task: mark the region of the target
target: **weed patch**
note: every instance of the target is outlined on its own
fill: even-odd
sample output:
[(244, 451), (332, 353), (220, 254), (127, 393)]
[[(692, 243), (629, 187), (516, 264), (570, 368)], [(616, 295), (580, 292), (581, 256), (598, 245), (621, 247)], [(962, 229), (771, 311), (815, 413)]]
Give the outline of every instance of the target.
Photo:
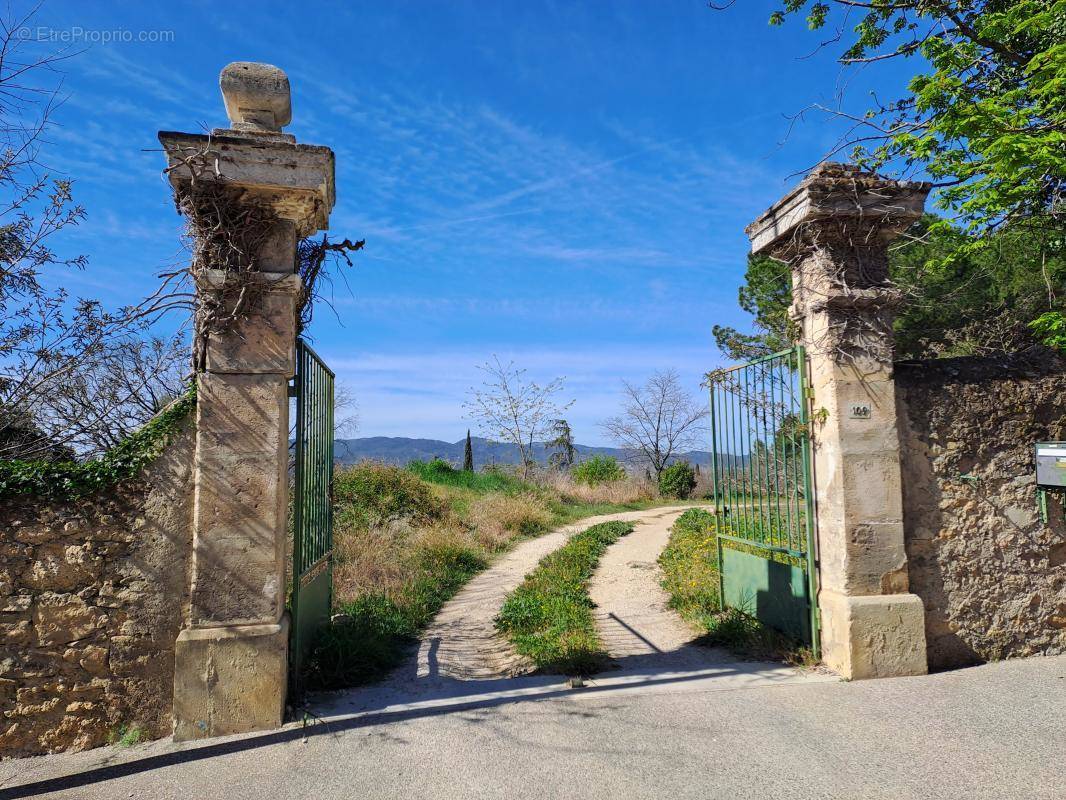
[(488, 563), (480, 552), (449, 537), (431, 536), (412, 552), (413, 563), (405, 583), (393, 592), (376, 591), (365, 594), (341, 606), (341, 615), (320, 633), (310, 656), (306, 678), (309, 688), (321, 690), (337, 689), (359, 684), (381, 677), (401, 660), (422, 629), (445, 602)]
[(595, 627), (592, 612), (593, 605), (588, 593), (588, 583), (601, 556), (610, 545), (634, 529), (630, 523), (609, 522), (596, 525), (572, 537), (566, 545), (547, 556), (507, 599), (497, 619), (497, 628), (508, 637), (518, 652), (531, 658), (540, 669), (568, 674), (591, 674), (600, 664), (604, 655)]

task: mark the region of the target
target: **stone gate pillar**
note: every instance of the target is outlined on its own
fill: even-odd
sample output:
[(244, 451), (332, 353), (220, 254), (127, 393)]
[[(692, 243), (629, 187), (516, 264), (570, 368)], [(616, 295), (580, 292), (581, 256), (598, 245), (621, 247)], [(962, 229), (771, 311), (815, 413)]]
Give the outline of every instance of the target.
[[(207, 197), (229, 209), (220, 216), (222, 232), (198, 233), (238, 245), (255, 242), (250, 268), (237, 275), (232, 264), (202, 265), (195, 275), (199, 302), (229, 307), (246, 285), (245, 310), (235, 321), (210, 331), (198, 354), (193, 552), (187, 625), (177, 639), (174, 693), (174, 737), (181, 740), (278, 727), (283, 721), (288, 671), (288, 619), (285, 611), (287, 542), (289, 407), (287, 387), (295, 368), (296, 302), (302, 283), (295, 264), (298, 239), (326, 228), (334, 200), (334, 157), (330, 148), (297, 144), (293, 136), (280, 132), (291, 116), (288, 79), (282, 71), (269, 65), (237, 62), (223, 69), (220, 82), (231, 126), (208, 135), (160, 132), (169, 167), (168, 175), (180, 203)], [(256, 235), (225, 228), (253, 218), (261, 229)]]
[(847, 679), (922, 674), (927, 671), (922, 601), (909, 590), (902, 517), (901, 475), (893, 377), (893, 321), (900, 294), (889, 282), (887, 244), (921, 216), (929, 184), (892, 181), (842, 164), (825, 163), (746, 229), (755, 254), (766, 254), (791, 265), (793, 292), (791, 318), (808, 353), (810, 367), (813, 461), (820, 585), (821, 644), (824, 661)]

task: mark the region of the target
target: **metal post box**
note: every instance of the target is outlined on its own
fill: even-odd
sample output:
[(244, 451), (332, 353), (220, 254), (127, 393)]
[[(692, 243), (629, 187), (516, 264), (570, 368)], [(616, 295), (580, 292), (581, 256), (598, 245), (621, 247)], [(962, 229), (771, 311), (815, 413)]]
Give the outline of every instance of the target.
[(1066, 491), (1066, 442), (1038, 442), (1035, 447), (1036, 455), (1036, 481), (1039, 489), (1047, 490)]

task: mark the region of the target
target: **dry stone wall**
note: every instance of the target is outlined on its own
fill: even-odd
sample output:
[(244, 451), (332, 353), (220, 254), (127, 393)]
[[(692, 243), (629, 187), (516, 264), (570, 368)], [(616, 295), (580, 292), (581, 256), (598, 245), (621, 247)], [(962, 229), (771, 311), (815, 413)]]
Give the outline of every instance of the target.
[(1002, 658), (1066, 652), (1066, 527), (1059, 502), (1049, 502), (1049, 522), (1040, 519), (1035, 486), (1033, 444), (1040, 440), (1066, 440), (1066, 362), (1049, 351), (1036, 349), (1009, 357), (953, 359), (896, 364), (900, 428), (906, 546), (911, 590), (924, 602), (929, 668), (942, 669)]
[(24, 496), (0, 500), (0, 691), (0, 757), (90, 748), (136, 727), (148, 738), (170, 734), (173, 689), (174, 643), (187, 611), (187, 571), (191, 549), (192, 457), (194, 439), (191, 422), (137, 479), (92, 497), (59, 501)]

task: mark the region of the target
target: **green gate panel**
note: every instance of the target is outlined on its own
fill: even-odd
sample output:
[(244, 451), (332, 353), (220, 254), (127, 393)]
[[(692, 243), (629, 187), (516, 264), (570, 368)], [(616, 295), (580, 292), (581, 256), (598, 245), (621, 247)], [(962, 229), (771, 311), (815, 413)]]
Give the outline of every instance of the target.
[(721, 544), (723, 601), (725, 606), (739, 609), (768, 626), (809, 644), (811, 639), (807, 573), (801, 568), (740, 551)]
[(334, 374), (302, 338), (297, 343), (297, 366), (293, 390), (296, 399), (295, 458), (293, 478), (293, 553), (290, 643), (290, 676), (292, 695), (299, 696), (303, 691), (305, 662), (321, 629), (329, 623), (332, 598), (332, 498), (334, 423)]

